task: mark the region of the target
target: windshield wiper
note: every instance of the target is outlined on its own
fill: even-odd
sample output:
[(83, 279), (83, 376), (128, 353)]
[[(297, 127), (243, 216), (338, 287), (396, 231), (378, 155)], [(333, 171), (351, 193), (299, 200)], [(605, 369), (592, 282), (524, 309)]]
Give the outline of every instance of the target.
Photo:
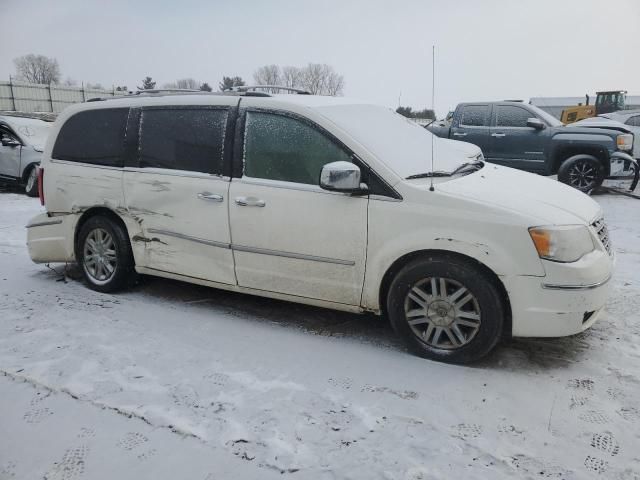
[(414, 179), (426, 178), (435, 177), (449, 177), (461, 173), (466, 173), (468, 169), (469, 172), (478, 170), (483, 167), (484, 163), (481, 161), (465, 162), (459, 166), (451, 172), (440, 171), (428, 172), (413, 175), (406, 177), (407, 180)]
[(452, 173), (441, 171), (436, 171), (432, 172), (428, 172), (417, 174), (411, 175), (405, 178), (408, 180), (413, 179), (427, 178), (434, 177), (448, 177), (452, 175)]
[(467, 162), (462, 164), (455, 169), (451, 172), (451, 175), (453, 175), (466, 172), (467, 170), (471, 171), (475, 171), (480, 169), (483, 167), (484, 163), (481, 161), (474, 161), (472, 162)]

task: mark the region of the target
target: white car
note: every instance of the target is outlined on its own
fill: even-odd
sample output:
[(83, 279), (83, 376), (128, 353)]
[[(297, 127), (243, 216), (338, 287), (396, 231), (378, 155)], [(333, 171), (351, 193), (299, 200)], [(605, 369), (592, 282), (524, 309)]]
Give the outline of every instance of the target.
[(0, 119), (0, 181), (24, 185), (26, 194), (33, 197), (38, 196), (37, 169), (51, 123), (38, 119), (4, 115)]
[(145, 95), (84, 103), (68, 108), (58, 117), (44, 152), (41, 171), (46, 212), (32, 219), (28, 226), (28, 247), (33, 262), (79, 262), (89, 288), (108, 293), (131, 285), (137, 274), (155, 275), (214, 287), (346, 311), (384, 313), (412, 351), (427, 358), (460, 363), (474, 361), (488, 353), (503, 336), (564, 336), (584, 331), (596, 321), (607, 299), (614, 258), (600, 206), (586, 195), (557, 181), (468, 158), (474, 155), (449, 142), (438, 142), (430, 132), (387, 108), (344, 98), (235, 92), (228, 94)]

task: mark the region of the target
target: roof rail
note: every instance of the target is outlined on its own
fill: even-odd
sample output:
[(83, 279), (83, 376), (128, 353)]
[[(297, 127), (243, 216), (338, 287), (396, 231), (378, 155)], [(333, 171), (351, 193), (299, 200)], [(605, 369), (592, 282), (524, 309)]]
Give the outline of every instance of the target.
[(226, 89), (225, 88), (225, 92), (228, 91), (246, 92), (258, 90), (268, 90), (272, 92), (275, 91), (287, 91), (299, 94), (310, 95), (311, 93), (307, 90), (291, 87), (275, 85), (253, 85), (251, 86), (238, 86)]
[(163, 88), (165, 89), (151, 89), (139, 90), (135, 92), (135, 95), (148, 94), (169, 94), (176, 93), (174, 94), (201, 92), (201, 90), (195, 89)]
[(222, 96), (235, 96), (270, 97), (271, 95), (265, 92), (249, 91), (227, 90), (220, 92), (212, 92), (196, 90), (182, 89), (155, 89), (153, 90), (141, 90), (134, 93), (104, 97), (94, 97), (86, 100), (86, 102), (94, 102), (107, 101), (134, 97), (143, 98), (148, 96), (151, 97), (161, 97), (175, 95), (182, 95), (189, 96), (193, 95)]

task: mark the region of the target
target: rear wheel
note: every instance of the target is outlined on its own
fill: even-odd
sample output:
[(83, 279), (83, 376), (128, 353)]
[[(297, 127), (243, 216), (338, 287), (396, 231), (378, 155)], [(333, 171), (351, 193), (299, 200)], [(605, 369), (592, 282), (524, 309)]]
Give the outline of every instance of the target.
[(413, 261), (402, 269), (392, 282), (387, 297), (387, 308), (393, 328), (413, 352), (425, 358), (452, 363), (466, 363), (476, 361), (491, 351), (500, 338), (504, 321), (504, 310), (499, 292), (491, 278), (471, 262), (452, 256), (432, 256)]
[(604, 169), (602, 163), (596, 158), (590, 155), (575, 155), (565, 160), (561, 165), (558, 171), (558, 180), (579, 190), (586, 193), (600, 186), (604, 179)]
[(93, 216), (82, 225), (78, 239), (77, 257), (87, 284), (90, 288), (102, 292), (111, 292), (123, 289), (129, 286), (135, 277), (133, 256), (127, 233), (119, 224), (104, 216)]
[(27, 180), (25, 186), (25, 193), (30, 197), (38, 197), (38, 166), (34, 166), (30, 168), (27, 176)]

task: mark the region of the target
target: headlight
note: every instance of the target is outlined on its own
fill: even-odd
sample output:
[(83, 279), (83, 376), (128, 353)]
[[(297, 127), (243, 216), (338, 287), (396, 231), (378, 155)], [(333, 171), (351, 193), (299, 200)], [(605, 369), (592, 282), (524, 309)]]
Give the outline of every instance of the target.
[(617, 136), (617, 146), (619, 150), (631, 150), (633, 145), (633, 134), (621, 134)]
[(558, 262), (573, 262), (578, 260), (586, 254), (594, 250), (595, 246), (593, 241), (593, 237), (590, 232), (588, 227), (580, 225), (569, 225), (565, 226), (532, 227), (528, 230), (540, 258)]

